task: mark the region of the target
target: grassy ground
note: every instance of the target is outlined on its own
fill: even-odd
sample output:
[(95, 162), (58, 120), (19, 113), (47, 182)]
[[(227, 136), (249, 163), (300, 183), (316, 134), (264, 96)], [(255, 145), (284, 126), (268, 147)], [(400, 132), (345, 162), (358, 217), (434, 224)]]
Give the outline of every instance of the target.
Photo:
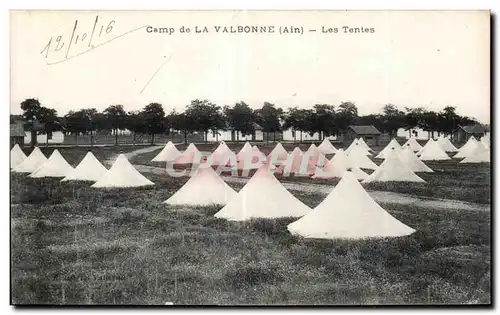
[[(156, 184), (154, 188), (136, 189), (95, 190), (89, 187), (90, 183), (62, 183), (52, 179), (32, 179), (14, 173), (11, 186), (12, 298), (14, 303), (89, 304), (163, 304), (170, 301), (176, 304), (429, 304), (452, 303), (490, 303), (490, 213), (477, 211), (463, 212), (452, 210), (448, 211), (388, 204), (383, 206), (395, 217), (419, 231), (408, 237), (378, 240), (352, 241), (332, 241), (306, 240), (291, 236), (284, 227), (293, 220), (257, 220), (245, 223), (234, 223), (212, 217), (220, 207), (175, 207), (161, 204), (187, 180), (147, 174)], [(310, 206), (315, 206), (322, 197), (297, 193), (298, 198)]]
[[(473, 164), (460, 164), (458, 158), (446, 161), (431, 161), (425, 162), (428, 166), (434, 170), (434, 173), (418, 173), (427, 183), (384, 183), (376, 182), (368, 184), (364, 184), (365, 188), (370, 190), (389, 191), (416, 195), (423, 197), (453, 199), (485, 204), (491, 203), (491, 166), (489, 163)], [(135, 164), (154, 166), (161, 167), (165, 167), (165, 163), (150, 162), (159, 152), (163, 148), (159, 147), (158, 150), (133, 157), (130, 161)], [(287, 177), (280, 180), (290, 182), (301, 182), (309, 184), (320, 184), (335, 185), (338, 181), (338, 179), (321, 180), (304, 177)], [(218, 144), (203, 144), (197, 145), (200, 151), (213, 152)], [(242, 143), (228, 143), (229, 147), (237, 153), (242, 146)], [(259, 147), (264, 153), (268, 154), (275, 145), (271, 144), (267, 146), (261, 145)], [(291, 151), (295, 147), (294, 144), (288, 143), (284, 145), (287, 150)], [(377, 159), (373, 159), (377, 166), (381, 164), (383, 160)], [(181, 151), (185, 149), (187, 145), (179, 145), (178, 147)], [(302, 144), (301, 149), (306, 150), (309, 145)], [(364, 170), (369, 174), (373, 171), (370, 170)], [(379, 150), (383, 149), (376, 147)]]

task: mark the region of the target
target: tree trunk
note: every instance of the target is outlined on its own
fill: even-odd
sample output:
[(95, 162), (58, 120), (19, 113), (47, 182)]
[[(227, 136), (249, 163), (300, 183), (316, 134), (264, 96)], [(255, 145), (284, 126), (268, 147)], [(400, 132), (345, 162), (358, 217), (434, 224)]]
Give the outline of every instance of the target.
[(32, 125), (31, 136), (31, 146), (33, 147), (37, 145), (37, 134), (35, 130), (34, 129), (34, 125)]
[(118, 130), (116, 127), (115, 132), (115, 144), (117, 147), (118, 143)]
[(188, 131), (184, 130), (184, 143), (187, 144), (187, 132)]
[(208, 142), (208, 131), (205, 131), (204, 134), (204, 141), (207, 142)]
[(133, 131), (133, 146), (136, 146), (136, 133), (137, 132)]
[(78, 146), (77, 137), (78, 137), (78, 133), (76, 131), (75, 134), (75, 146)]
[(296, 132), (294, 129), (293, 131), (294, 145), (296, 142)]
[(217, 130), (216, 133), (216, 142), (218, 142), (218, 135), (219, 135)]
[(46, 146), (47, 148), (49, 144), (48, 133), (46, 133)]
[(302, 143), (303, 139), (302, 134), (302, 129), (300, 132), (300, 142), (298, 143)]
[(90, 139), (91, 147), (93, 147), (94, 143), (94, 135), (92, 130), (90, 130)]
[(275, 144), (276, 140), (276, 133), (274, 130), (273, 135), (273, 141)]
[(151, 145), (154, 145), (154, 139), (155, 135), (153, 132), (151, 135)]

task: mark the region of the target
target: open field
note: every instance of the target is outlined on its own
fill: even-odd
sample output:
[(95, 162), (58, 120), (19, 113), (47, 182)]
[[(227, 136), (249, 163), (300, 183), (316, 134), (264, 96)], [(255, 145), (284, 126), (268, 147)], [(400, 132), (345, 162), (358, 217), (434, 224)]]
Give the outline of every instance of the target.
[[(341, 241), (306, 240), (292, 236), (285, 229), (292, 219), (266, 220), (238, 223), (217, 219), (212, 216), (220, 207), (176, 207), (161, 204), (186, 182), (188, 178), (174, 178), (152, 173), (143, 173), (157, 185), (150, 188), (101, 190), (90, 188), (90, 183), (62, 183), (54, 179), (33, 179), (17, 174), (11, 174), (12, 302), (18, 304), (46, 303), (51, 304), (164, 304), (169, 301), (178, 304), (405, 304), (490, 303), (490, 242), (490, 212), (455, 209), (441, 209), (388, 203), (380, 204), (399, 220), (418, 231), (406, 237), (379, 240)], [(489, 165), (467, 166), (449, 162), (429, 166), (443, 171), (423, 178), (429, 182), (421, 187), (401, 185), (366, 186), (372, 189), (405, 192), (473, 202), (489, 203)], [(295, 196), (312, 208), (325, 197), (307, 190), (292, 190)], [(130, 152), (135, 148), (97, 148), (92, 151), (102, 162), (121, 151)], [(74, 166), (85, 154), (87, 149), (78, 148), (60, 152)], [(161, 148), (155, 151), (135, 156), (133, 162), (149, 161)], [(238, 191), (243, 183), (227, 182)], [(310, 179), (299, 179), (305, 184), (316, 185)], [(488, 202), (477, 197), (478, 193), (488, 198)], [(466, 194), (471, 188), (475, 193)]]

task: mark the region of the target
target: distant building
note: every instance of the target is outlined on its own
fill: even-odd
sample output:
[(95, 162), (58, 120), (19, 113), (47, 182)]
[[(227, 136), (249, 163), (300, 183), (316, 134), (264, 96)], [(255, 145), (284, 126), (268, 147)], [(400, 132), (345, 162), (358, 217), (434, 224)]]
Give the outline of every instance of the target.
[[(43, 134), (37, 134), (37, 143), (40, 144), (60, 144), (64, 142), (65, 137), (62, 131), (56, 131), (52, 132), (51, 132)], [(27, 143), (31, 143), (31, 132), (26, 132), (24, 138), (24, 142)]]
[[(412, 128), (411, 133), (417, 140), (428, 140), (431, 138), (432, 134), (431, 132), (425, 131), (423, 129), (419, 128)], [(410, 131), (403, 128), (399, 128), (397, 132), (397, 136), (398, 138), (402, 138), (409, 139), (410, 137)], [(436, 140), (442, 135), (437, 132), (434, 132), (434, 134), (433, 139)], [(445, 137), (450, 138), (450, 135)]]
[(363, 138), (370, 147), (371, 145), (378, 146), (380, 143), (381, 132), (377, 128), (372, 125), (351, 125), (348, 129), (345, 134), (344, 141), (351, 142), (356, 138)]
[(209, 132), (207, 135), (207, 141), (211, 142), (220, 141), (263, 141), (264, 139), (262, 126), (254, 122), (254, 131), (253, 135), (244, 135), (238, 131), (238, 132), (231, 128), (229, 128), (226, 130), (219, 130), (215, 132)]
[(26, 133), (24, 131), (24, 127), (22, 122), (18, 122), (10, 124), (10, 144), (11, 148), (16, 144), (17, 144), (22, 147), (23, 145), (24, 147)]
[(463, 126), (458, 126), (458, 127), (453, 133), (453, 137), (457, 143), (463, 143), (467, 141), (471, 136), (473, 136), (478, 140), (484, 135), (487, 133), (487, 129), (481, 125), (475, 124), (477, 125)]

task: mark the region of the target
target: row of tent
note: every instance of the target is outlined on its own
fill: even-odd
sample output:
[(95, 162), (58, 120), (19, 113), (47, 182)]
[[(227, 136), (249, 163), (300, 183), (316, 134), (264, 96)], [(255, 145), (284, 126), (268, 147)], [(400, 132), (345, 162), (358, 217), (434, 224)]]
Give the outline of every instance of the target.
[(54, 177), (62, 177), (62, 182), (71, 181), (89, 181), (96, 182), (90, 187), (99, 188), (124, 187), (137, 187), (154, 185), (155, 184), (138, 172), (132, 164), (128, 160), (124, 154), (119, 154), (116, 160), (109, 170), (94, 156), (92, 152), (88, 152), (76, 168), (73, 168), (64, 158), (56, 148), (52, 153), (48, 160), (37, 146), (27, 158), (24, 153), (16, 144), (11, 151), (11, 168), (14, 173), (29, 173), (29, 177), (33, 178)]
[[(346, 169), (351, 169), (356, 178), (365, 182), (378, 181), (398, 181), (425, 182), (415, 172), (434, 172), (421, 161), (428, 159), (443, 160), (451, 159), (441, 147), (447, 143), (431, 139), (415, 154), (417, 142), (411, 137), (402, 147), (394, 138), (375, 158), (386, 159), (379, 167), (368, 157), (374, 151), (361, 139), (356, 139), (346, 150), (336, 149), (326, 138), (317, 148), (313, 143), (305, 153), (297, 147), (289, 154), (279, 142), (267, 157), (256, 146), (252, 146), (247, 142), (236, 155), (223, 141), (211, 155), (211, 165), (222, 165), (233, 166), (237, 169), (257, 169), (266, 161), (275, 166), (274, 170), (284, 175), (292, 173), (296, 176), (306, 176), (319, 179), (340, 178)], [(17, 144), (11, 151), (11, 168), (17, 173), (30, 173), (29, 177), (64, 177), (62, 181), (75, 180), (95, 181), (93, 187), (133, 187), (155, 185), (134, 168), (122, 153), (108, 171), (90, 151), (74, 170), (56, 149), (48, 160), (39, 149), (35, 148), (28, 158)], [(207, 162), (194, 144), (190, 144), (182, 154), (170, 141), (152, 161), (171, 161), (175, 164), (199, 164)], [(472, 137), (455, 155), (466, 157), (461, 163), (489, 162), (489, 149), (481, 142)], [(370, 176), (361, 169), (375, 170)], [(327, 159), (326, 154), (335, 154), (331, 159)]]
[[(288, 230), (293, 234), (309, 238), (322, 238), (326, 239), (343, 238), (355, 239), (359, 238), (392, 237), (408, 235), (415, 231), (394, 218), (373, 200), (357, 180), (353, 172), (346, 170), (341, 180), (327, 197), (314, 210), (308, 207), (290, 193), (273, 174), (273, 167), (266, 161), (237, 194), (212, 168), (199, 166), (193, 176), (164, 203), (174, 205), (183, 205), (202, 206), (218, 204), (223, 206), (214, 217), (235, 221), (243, 221), (258, 218), (268, 219), (290, 217), (299, 219), (288, 226)], [(75, 180), (97, 180), (93, 187), (114, 187), (121, 182), (133, 182), (140, 186), (153, 184), (139, 173), (121, 153), (108, 171), (90, 151), (74, 170), (56, 149), (47, 160), (39, 148), (35, 148), (31, 154), (13, 168), (13, 172), (30, 173), (29, 177), (64, 177), (62, 181)], [(391, 159), (390, 153), (387, 160)]]
[(347, 170), (340, 181), (320, 204), (312, 209), (303, 203), (290, 193), (272, 173), (270, 165), (266, 162), (256, 172), (239, 192), (234, 191), (211, 167), (199, 167), (194, 175), (176, 192), (164, 203), (172, 205), (193, 206), (207, 206), (217, 204), (224, 206), (213, 216), (232, 221), (243, 221), (260, 218), (271, 219), (290, 217), (299, 219), (288, 226), (288, 230), (293, 234), (308, 238), (334, 239), (339, 238), (355, 239), (404, 236), (416, 231), (400, 222), (375, 202), (357, 180), (353, 172)]

